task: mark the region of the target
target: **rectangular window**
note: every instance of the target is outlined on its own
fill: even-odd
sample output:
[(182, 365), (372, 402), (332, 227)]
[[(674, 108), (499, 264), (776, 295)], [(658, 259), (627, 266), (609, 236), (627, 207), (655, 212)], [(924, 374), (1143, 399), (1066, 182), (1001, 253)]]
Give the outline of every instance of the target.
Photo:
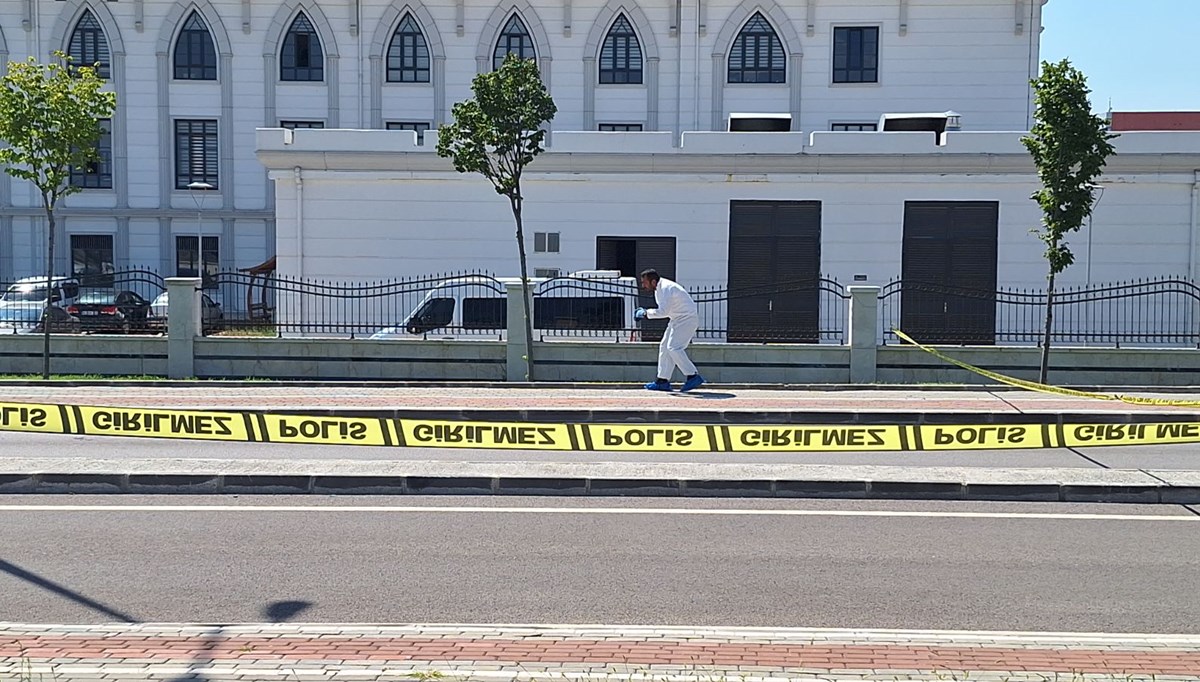
[(195, 235), (190, 236), (176, 235), (176, 277), (191, 277), (202, 276), (202, 288), (210, 288), (214, 286), (213, 279), (219, 271), (219, 237), (204, 235), (203, 240), (203, 274), (198, 267), (197, 248), (199, 237)]
[(323, 121), (284, 120), (280, 121), (280, 127), (287, 129), (323, 129), (325, 125)]
[(833, 83), (878, 83), (878, 69), (879, 31), (878, 27), (834, 27)]
[(69, 236), (72, 262), (72, 274), (78, 278), (84, 288), (109, 288), (113, 286), (114, 258), (114, 239), (112, 235), (81, 235), (75, 234)]
[(639, 132), (643, 130), (642, 124), (632, 123), (599, 123), (598, 130), (602, 132)]
[(877, 130), (877, 123), (831, 123), (831, 131), (850, 132), (873, 132)]
[(535, 253), (558, 253), (560, 249), (560, 233), (556, 232), (534, 232), (534, 249)]
[(404, 130), (415, 131), (417, 135), (417, 145), (424, 145), (424, 134), (431, 128), (431, 124), (427, 122), (399, 121), (390, 121), (386, 123), (386, 130)]
[(561, 276), (561, 269), (557, 268), (535, 268), (534, 273), (534, 277), (551, 279), (556, 278)]
[(112, 150), (111, 119), (100, 119), (101, 134), (97, 141), (98, 159), (80, 167), (72, 167), (70, 173), (70, 186), (94, 189), (112, 189)]
[(176, 189), (187, 189), (189, 184), (195, 182), (204, 182), (216, 189), (218, 185), (219, 154), (218, 147), (218, 129), (216, 120), (175, 120)]

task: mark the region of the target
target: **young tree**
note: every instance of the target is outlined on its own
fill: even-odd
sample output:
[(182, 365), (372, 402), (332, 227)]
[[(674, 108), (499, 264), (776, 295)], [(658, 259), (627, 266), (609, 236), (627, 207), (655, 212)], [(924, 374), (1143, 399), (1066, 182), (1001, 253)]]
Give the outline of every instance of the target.
[(56, 61), (42, 65), (32, 56), (27, 61), (10, 63), (0, 91), (0, 139), (8, 145), (0, 150), (0, 161), (11, 176), (28, 181), (38, 189), (48, 223), (46, 272), (47, 280), (47, 296), (42, 315), (43, 335), (43, 378), (48, 380), (50, 372), (50, 337), (54, 263), (55, 212), (58, 200), (79, 190), (69, 184), (71, 168), (99, 160), (98, 142), (102, 133), (100, 120), (111, 117), (116, 104), (114, 93), (101, 91), (105, 83), (91, 66), (73, 66), (63, 52), (54, 52)]
[(1108, 133), (1105, 119), (1092, 113), (1086, 77), (1066, 60), (1056, 63), (1043, 62), (1040, 76), (1031, 81), (1035, 98), (1035, 124), (1022, 141), (1032, 156), (1042, 187), (1030, 197), (1043, 208), (1042, 228), (1032, 230), (1047, 246), (1044, 255), (1049, 265), (1046, 312), (1039, 379), (1043, 384), (1047, 380), (1056, 276), (1075, 261), (1065, 239), (1069, 233), (1078, 231), (1093, 209), (1093, 180), (1102, 173), (1108, 157), (1116, 151), (1108, 141), (1118, 136)]
[[(477, 75), (472, 82), (473, 99), (457, 103), (452, 108), (453, 123), (440, 127), (437, 154), (450, 159), (459, 173), (479, 173), (489, 180), (497, 193), (508, 198), (515, 222), (524, 301), (530, 300), (526, 253), (523, 233), (521, 180), (524, 170), (542, 150), (546, 131), (541, 128), (556, 115), (556, 106), (541, 80), (539, 70), (534, 60), (524, 60), (509, 52), (500, 68), (492, 72)], [(525, 305), (524, 321), (526, 333), (527, 380), (534, 381), (534, 361), (532, 327), (529, 306)]]

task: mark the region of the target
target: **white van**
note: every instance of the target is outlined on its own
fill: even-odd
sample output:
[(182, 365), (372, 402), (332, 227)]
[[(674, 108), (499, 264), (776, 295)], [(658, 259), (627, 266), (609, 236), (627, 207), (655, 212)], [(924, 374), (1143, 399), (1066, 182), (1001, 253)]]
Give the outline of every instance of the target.
[[(592, 270), (577, 272), (558, 278), (530, 278), (534, 304), (533, 332), (536, 339), (571, 338), (576, 339), (635, 340), (633, 313), (637, 306), (638, 283), (634, 277), (621, 277), (619, 271)], [(484, 276), (465, 276), (441, 281), (419, 302), (400, 325), (383, 329), (373, 334), (371, 339), (436, 338), (440, 339), (503, 338), (507, 328), (507, 285), (520, 283), (520, 278), (492, 278)]]
[[(47, 298), (47, 276), (32, 276), (20, 279), (11, 284), (0, 298), (0, 306), (8, 306), (27, 307), (33, 304), (44, 306)], [(52, 289), (51, 302), (59, 307), (63, 307), (77, 302), (80, 292), (80, 282), (75, 277), (55, 276), (50, 279)]]

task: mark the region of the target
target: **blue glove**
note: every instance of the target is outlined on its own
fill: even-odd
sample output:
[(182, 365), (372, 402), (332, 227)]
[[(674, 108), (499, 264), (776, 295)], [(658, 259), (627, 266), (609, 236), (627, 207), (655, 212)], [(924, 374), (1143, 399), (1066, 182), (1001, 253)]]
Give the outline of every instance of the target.
[(639, 307), (634, 312), (634, 316), (635, 320), (642, 320), (646, 318), (646, 309)]

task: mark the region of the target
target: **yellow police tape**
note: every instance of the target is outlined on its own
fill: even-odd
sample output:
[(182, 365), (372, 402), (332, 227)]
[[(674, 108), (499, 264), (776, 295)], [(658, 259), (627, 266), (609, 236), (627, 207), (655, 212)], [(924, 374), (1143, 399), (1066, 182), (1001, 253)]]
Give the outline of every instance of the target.
[(627, 452), (646, 451), (681, 452), (845, 452), (934, 451), (982, 449), (1027, 449), (1088, 446), (1181, 443), (1200, 443), (1200, 422), (1135, 423), (1131, 424), (883, 425), (695, 425), (667, 424), (645, 425), (470, 422), (362, 417), (343, 417), (70, 405), (0, 403), (0, 430), (63, 434), (192, 439), (218, 441), (361, 445), (411, 447)]
[(1117, 401), (1128, 404), (1156, 406), (1200, 407), (1200, 401), (1175, 400), (1090, 392), (1066, 388), (1020, 379), (975, 366), (947, 355), (936, 349), (919, 343), (899, 329), (892, 329), (898, 338), (942, 360), (969, 371), (1004, 384), (1039, 392), (1108, 401)]

